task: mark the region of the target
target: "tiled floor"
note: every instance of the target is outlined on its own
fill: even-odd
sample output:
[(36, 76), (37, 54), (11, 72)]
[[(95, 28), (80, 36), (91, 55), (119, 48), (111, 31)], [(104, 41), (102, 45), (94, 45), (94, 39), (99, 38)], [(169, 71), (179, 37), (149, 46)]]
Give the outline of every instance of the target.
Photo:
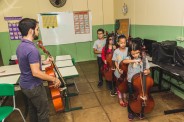
[[(70, 103), (71, 107), (75, 107), (82, 106), (83, 108), (84, 109), (65, 113), (55, 113), (51, 100), (49, 101), (50, 105), (50, 122), (128, 122), (127, 114), (127, 108), (124, 108), (119, 106), (117, 96), (115, 97), (111, 97), (108, 90), (107, 90), (105, 82), (102, 88), (98, 88), (97, 85), (98, 78), (97, 69), (97, 65), (96, 61), (89, 61), (91, 62), (86, 62), (78, 63), (76, 66), (78, 71), (80, 75), (79, 77), (75, 78), (80, 93), (78, 96), (70, 98)], [(156, 93), (152, 94), (153, 97), (155, 101), (155, 107), (152, 113), (148, 114), (146, 114), (146, 116), (144, 120), (140, 120), (137, 118), (133, 121), (140, 122), (184, 122), (184, 113), (180, 113), (167, 115), (164, 115), (164, 110), (167, 110), (175, 108), (184, 108), (184, 100), (181, 99), (170, 92), (163, 92), (161, 93)], [(12, 114), (7, 118), (7, 122), (21, 122), (21, 119), (17, 111)], [(22, 96), (21, 92), (17, 92), (16, 95), (16, 99), (17, 107), (19, 107), (23, 112), (24, 108), (23, 103)], [(9, 99), (6, 104), (10, 103), (11, 99)], [(70, 91), (75, 91), (75, 90), (71, 88)], [(27, 117), (27, 121), (29, 121), (29, 117)]]

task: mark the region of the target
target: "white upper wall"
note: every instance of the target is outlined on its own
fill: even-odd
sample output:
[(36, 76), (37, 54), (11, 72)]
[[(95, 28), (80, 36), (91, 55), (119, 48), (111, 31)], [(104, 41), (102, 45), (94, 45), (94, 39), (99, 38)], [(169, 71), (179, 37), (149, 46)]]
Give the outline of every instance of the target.
[(4, 17), (19, 16), (33, 18), (37, 19), (37, 15), (38, 13), (47, 12), (55, 12), (74, 11), (83, 11), (88, 10), (92, 11), (92, 25), (115, 24), (114, 23), (114, 0), (67, 0), (67, 1), (64, 7), (58, 8), (53, 7), (50, 3), (49, 0), (0, 0), (0, 21), (1, 25), (0, 28), (0, 32), (7, 32), (8, 30), (7, 22), (4, 19)]
[[(184, 0), (115, 0), (114, 6), (115, 10), (114, 11), (115, 19), (128, 18), (130, 18), (131, 22), (131, 24), (144, 25), (159, 25), (178, 26), (184, 26)], [(123, 3), (126, 3), (128, 6), (128, 13), (127, 15), (123, 15), (122, 10)]]

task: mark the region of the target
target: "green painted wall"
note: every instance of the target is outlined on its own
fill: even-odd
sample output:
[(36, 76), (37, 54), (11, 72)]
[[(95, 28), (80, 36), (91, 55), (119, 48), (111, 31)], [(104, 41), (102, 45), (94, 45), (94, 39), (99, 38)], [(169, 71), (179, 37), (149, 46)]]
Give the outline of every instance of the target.
[[(179, 36), (182, 36), (182, 28), (184, 27), (178, 26), (167, 26), (151, 25), (131, 25), (130, 28), (130, 33), (132, 37), (140, 37), (144, 39), (152, 39), (157, 41), (172, 40), (177, 40), (175, 39)], [(184, 42), (179, 42), (178, 40), (178, 46), (183, 46), (184, 48)]]
[[(89, 42), (85, 42), (69, 44), (64, 44), (60, 45), (46, 46), (46, 48), (51, 54), (54, 58), (57, 54), (58, 55), (70, 54), (77, 62), (81, 61), (94, 60), (96, 59), (96, 57), (93, 53), (93, 49), (92, 49), (94, 41), (97, 39), (97, 29), (102, 28), (106, 31), (108, 31), (110, 32), (114, 30), (114, 24), (111, 24), (107, 25), (96, 25), (92, 26), (92, 38), (93, 40)], [(9, 61), (9, 60), (11, 56), (12, 55), (16, 54), (16, 49), (20, 42), (20, 40), (10, 40), (8, 32), (1, 32), (0, 35), (0, 47), (2, 55), (4, 65), (8, 65)], [(43, 54), (43, 53), (40, 49), (40, 53)]]
[(9, 60), (11, 56), (12, 55), (16, 53), (16, 49), (18, 45), (20, 42), (20, 40), (10, 40), (9, 35), (9, 33), (7, 32), (1, 32), (0, 35), (0, 44), (2, 57), (4, 65), (7, 65), (9, 62)]

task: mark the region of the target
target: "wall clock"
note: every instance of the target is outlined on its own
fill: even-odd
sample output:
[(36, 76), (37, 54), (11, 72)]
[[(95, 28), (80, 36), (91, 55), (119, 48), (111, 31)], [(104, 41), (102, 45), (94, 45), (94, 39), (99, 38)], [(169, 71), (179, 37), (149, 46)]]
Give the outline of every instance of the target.
[(122, 10), (122, 11), (124, 15), (128, 13), (128, 6), (124, 3)]
[(66, 3), (67, 0), (49, 0), (51, 4), (55, 7), (60, 8), (58, 7), (63, 7)]

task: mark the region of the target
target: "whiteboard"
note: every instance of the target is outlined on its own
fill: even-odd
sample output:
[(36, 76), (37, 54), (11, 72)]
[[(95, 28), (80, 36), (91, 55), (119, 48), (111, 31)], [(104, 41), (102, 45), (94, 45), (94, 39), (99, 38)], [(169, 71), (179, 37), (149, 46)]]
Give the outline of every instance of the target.
[(38, 14), (39, 27), (40, 29), (42, 40), (44, 45), (52, 45), (67, 44), (81, 42), (92, 41), (92, 15), (90, 11), (89, 14), (89, 19), (90, 29), (90, 33), (86, 34), (75, 34), (74, 21), (74, 17), (73, 12), (52, 12), (50, 13), (43, 13), (46, 14), (58, 14), (56, 15), (57, 17), (58, 27), (52, 28), (46, 29), (48, 28), (43, 28), (42, 18), (41, 14)]

